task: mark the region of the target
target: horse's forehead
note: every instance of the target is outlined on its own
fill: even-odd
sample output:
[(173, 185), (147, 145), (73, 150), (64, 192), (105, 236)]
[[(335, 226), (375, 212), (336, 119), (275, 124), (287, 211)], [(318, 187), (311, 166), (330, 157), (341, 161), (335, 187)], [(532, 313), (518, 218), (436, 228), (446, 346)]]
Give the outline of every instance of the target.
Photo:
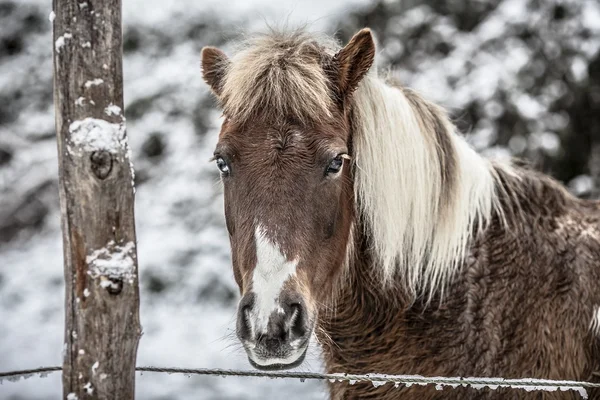
[(290, 156), (296, 155), (301, 156), (308, 152), (312, 153), (325, 150), (330, 147), (343, 145), (345, 141), (338, 131), (328, 126), (303, 126), (291, 123), (250, 123), (242, 125), (229, 124), (223, 127), (220, 140), (235, 147), (240, 153), (261, 155), (265, 152)]

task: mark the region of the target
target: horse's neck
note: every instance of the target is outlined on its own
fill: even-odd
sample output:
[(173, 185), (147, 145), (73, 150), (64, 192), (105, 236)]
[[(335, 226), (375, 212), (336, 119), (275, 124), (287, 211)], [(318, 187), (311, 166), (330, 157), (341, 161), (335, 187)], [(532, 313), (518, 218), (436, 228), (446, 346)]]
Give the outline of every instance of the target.
[[(442, 299), (440, 291), (428, 296), (415, 297), (406, 287), (402, 273), (395, 274), (395, 281), (384, 283), (371, 251), (372, 246), (364, 235), (356, 239), (355, 250), (337, 289), (333, 291), (334, 297), (320, 312), (317, 334), (322, 345), (324, 358), (328, 372), (362, 373), (366, 371), (376, 373), (402, 373), (426, 375), (436, 374), (445, 375), (450, 374), (455, 365), (450, 362), (437, 365), (435, 350), (449, 336), (443, 332), (444, 326), (455, 326), (453, 320), (457, 315), (448, 310), (461, 310), (467, 286), (459, 282), (451, 281)], [(489, 229), (497, 229), (500, 223), (497, 218)], [(429, 345), (423, 344), (426, 337)], [(487, 234), (481, 230), (480, 235)]]
[[(329, 372), (353, 372), (358, 373), (365, 370), (374, 371), (384, 371), (398, 367), (387, 363), (401, 363), (410, 369), (411, 356), (422, 352), (418, 341), (408, 342), (403, 339), (411, 336), (415, 323), (419, 324), (427, 319), (426, 315), (437, 314), (436, 310), (441, 304), (441, 291), (415, 298), (405, 281), (406, 277), (402, 272), (406, 268), (398, 268), (391, 281), (385, 282), (384, 276), (373, 252), (375, 247), (371, 242), (372, 238), (365, 226), (355, 226), (350, 260), (330, 299), (320, 311), (318, 336), (323, 346), (324, 356)], [(392, 347), (396, 356), (404, 353), (408, 357), (402, 360), (383, 357)], [(495, 216), (493, 224), (498, 224), (499, 220)], [(480, 229), (479, 234), (484, 235), (484, 231)], [(431, 329), (431, 323), (424, 323)], [(358, 365), (357, 371), (351, 370)], [(360, 216), (357, 221), (363, 221)], [(366, 348), (369, 354), (365, 353)]]
[[(444, 338), (443, 326), (457, 328), (457, 335), (466, 332), (460, 330), (458, 318), (465, 305), (466, 291), (478, 292), (481, 288), (469, 282), (469, 276), (483, 277), (496, 267), (502, 269), (502, 279), (489, 280), (489, 285), (502, 285), (519, 274), (523, 267), (533, 275), (535, 267), (541, 269), (540, 274), (548, 274), (544, 266), (553, 264), (555, 255), (535, 248), (542, 239), (534, 237), (550, 234), (546, 231), (558, 215), (567, 220), (580, 217), (583, 211), (589, 215), (594, 209), (595, 221), (600, 220), (597, 204), (583, 203), (574, 198), (555, 182), (537, 173), (520, 170), (510, 174), (502, 172), (499, 181), (504, 187), (499, 191), (502, 213), (494, 213), (487, 224), (472, 237), (460, 269), (449, 283), (441, 304), (439, 293), (428, 302), (416, 300), (403, 289), (402, 274), (396, 274), (397, 281), (385, 286), (371, 252), (373, 248), (366, 234), (358, 234), (355, 239), (353, 255), (332, 299), (320, 313), (319, 325), (327, 369), (332, 372), (390, 371), (402, 367), (406, 373), (418, 373), (423, 366), (414, 362), (421, 358), (433, 357), (434, 345), (424, 346), (422, 340), (426, 336), (431, 343), (437, 336)], [(572, 229), (561, 241), (571, 240), (568, 235), (577, 237), (579, 228), (571, 226), (562, 230)], [(500, 259), (493, 264), (483, 254), (496, 254)], [(518, 253), (525, 257), (517, 266), (511, 258)], [(501, 258), (508, 247), (512, 250), (508, 258)], [(548, 257), (533, 261), (528, 255)], [(515, 280), (529, 290), (534, 290), (525, 285), (526, 280)], [(432, 366), (430, 372), (443, 373)], [(357, 227), (356, 232), (366, 232), (362, 227)], [(451, 368), (450, 361), (444, 367)]]
[(369, 245), (364, 237), (355, 237), (355, 250), (344, 274), (340, 279), (338, 287), (333, 290), (333, 296), (320, 311), (319, 329), (317, 334), (323, 347), (325, 360), (329, 371), (344, 371), (355, 366), (350, 362), (340, 362), (340, 360), (361, 360), (361, 364), (356, 364), (357, 368), (356, 373), (360, 372), (361, 365), (372, 369), (369, 357), (358, 356), (355, 351), (361, 352), (365, 349), (371, 349), (374, 356), (377, 353), (374, 348), (386, 344), (378, 334), (382, 332), (384, 327), (389, 328), (393, 323), (392, 319), (401, 315), (411, 302), (400, 284), (392, 284), (384, 289), (381, 278), (381, 271), (377, 271), (368, 250)]

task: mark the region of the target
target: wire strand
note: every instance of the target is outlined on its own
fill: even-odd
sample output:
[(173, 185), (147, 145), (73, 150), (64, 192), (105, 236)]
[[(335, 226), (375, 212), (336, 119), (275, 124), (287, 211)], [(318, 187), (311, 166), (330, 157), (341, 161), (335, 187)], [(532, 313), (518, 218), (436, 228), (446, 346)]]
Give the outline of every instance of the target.
[[(585, 389), (600, 388), (600, 383), (567, 380), (521, 379), (513, 379), (478, 377), (428, 377), (407, 375), (354, 374), (283, 371), (278, 372), (270, 371), (218, 369), (192, 368), (172, 368), (148, 366), (137, 367), (135, 371), (142, 372), (213, 376), (227, 376), (273, 378), (308, 380), (327, 380), (331, 382), (348, 382), (352, 384), (359, 382), (369, 382), (375, 385), (379, 384), (392, 383), (396, 385), (425, 385), (434, 384), (454, 387), (471, 385), (477, 387), (487, 386), (492, 388), (501, 387), (530, 390), (578, 390), (583, 395), (581, 391)], [(34, 369), (0, 372), (0, 379), (17, 380), (22, 377), (27, 378), (35, 374), (45, 375), (49, 373), (61, 371), (61, 367), (53, 366), (51, 367), (42, 367)]]

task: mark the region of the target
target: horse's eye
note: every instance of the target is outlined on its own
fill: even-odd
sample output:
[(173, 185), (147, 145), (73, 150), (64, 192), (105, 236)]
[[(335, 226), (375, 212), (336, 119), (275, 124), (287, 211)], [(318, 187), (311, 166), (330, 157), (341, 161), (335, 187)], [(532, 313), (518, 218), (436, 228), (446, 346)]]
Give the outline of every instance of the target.
[(340, 172), (342, 168), (343, 164), (343, 159), (342, 155), (338, 155), (330, 162), (327, 168), (326, 173), (329, 174), (336, 174)]
[(217, 157), (215, 160), (218, 168), (221, 172), (222, 174), (227, 175), (230, 173), (230, 169), (226, 161), (221, 157)]

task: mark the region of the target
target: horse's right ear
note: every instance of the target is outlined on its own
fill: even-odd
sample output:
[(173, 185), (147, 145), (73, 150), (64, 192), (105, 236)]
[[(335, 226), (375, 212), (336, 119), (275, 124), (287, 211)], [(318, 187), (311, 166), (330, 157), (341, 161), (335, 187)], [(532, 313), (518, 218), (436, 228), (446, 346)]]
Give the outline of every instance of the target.
[(370, 29), (365, 28), (354, 35), (346, 46), (339, 51), (333, 58), (333, 83), (337, 86), (338, 92), (342, 100), (350, 96), (364, 77), (374, 63), (375, 53), (375, 43)]
[(230, 60), (224, 52), (214, 47), (203, 47), (201, 54), (201, 61), (203, 77), (206, 82), (211, 88), (214, 94), (218, 97), (222, 94), (221, 93), (226, 73)]

